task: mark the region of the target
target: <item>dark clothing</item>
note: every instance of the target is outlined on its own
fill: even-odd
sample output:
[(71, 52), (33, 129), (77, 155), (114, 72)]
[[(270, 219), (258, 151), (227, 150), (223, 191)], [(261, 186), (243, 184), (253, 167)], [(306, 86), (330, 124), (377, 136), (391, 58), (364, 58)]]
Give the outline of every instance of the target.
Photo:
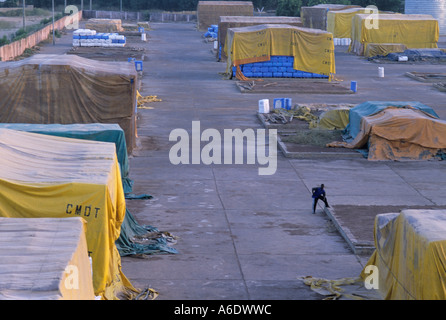
[(315, 213), (316, 207), (318, 200), (322, 200), (327, 208), (328, 206), (329, 208), (328, 202), (326, 198), (326, 194), (324, 189), (320, 187), (317, 187), (312, 189), (313, 207), (313, 213)]
[(325, 190), (323, 188), (319, 187), (316, 187), (312, 189), (312, 198), (319, 198), (321, 196), (325, 197)]

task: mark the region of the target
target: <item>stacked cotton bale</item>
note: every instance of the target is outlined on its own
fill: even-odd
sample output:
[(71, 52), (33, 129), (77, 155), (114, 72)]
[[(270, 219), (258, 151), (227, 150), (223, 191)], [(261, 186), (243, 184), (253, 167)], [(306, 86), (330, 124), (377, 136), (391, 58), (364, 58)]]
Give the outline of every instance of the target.
[(226, 56), (224, 52), (224, 47), (227, 31), (230, 28), (234, 28), (250, 26), (264, 24), (285, 24), (293, 26), (302, 27), (302, 22), (300, 17), (274, 16), (268, 16), (264, 17), (258, 16), (221, 16), (218, 25), (218, 47), (221, 49), (217, 51), (217, 58), (222, 60), (226, 60)]
[(85, 29), (90, 29), (95, 30), (98, 32), (106, 33), (117, 32), (121, 32), (125, 30), (122, 27), (122, 23), (120, 19), (90, 19), (86, 22)]
[(76, 47), (124, 47), (126, 43), (126, 37), (117, 33), (97, 33), (96, 30), (86, 29), (78, 29), (73, 32), (73, 46)]
[(303, 27), (316, 29), (327, 30), (327, 15), (328, 11), (332, 11), (343, 10), (351, 8), (360, 8), (360, 6), (351, 5), (329, 4), (321, 4), (316, 6), (308, 7), (301, 7), (301, 16)]
[(220, 16), (253, 16), (254, 7), (251, 1), (199, 1), (197, 7), (197, 19), (198, 29), (201, 31), (208, 30), (206, 29), (212, 25), (215, 25), (219, 23)]
[(370, 20), (370, 15), (366, 14), (358, 14), (354, 16), (352, 23), (352, 41), (348, 52), (353, 52), (359, 55), (365, 55), (369, 50), (370, 45), (374, 46), (379, 45), (384, 49), (381, 50), (388, 53), (403, 49), (402, 45), (409, 49), (413, 49), (430, 48), (428, 49), (438, 48), (439, 32), (439, 25), (438, 20), (429, 15), (403, 14), (380, 14), (377, 27), (369, 28)]

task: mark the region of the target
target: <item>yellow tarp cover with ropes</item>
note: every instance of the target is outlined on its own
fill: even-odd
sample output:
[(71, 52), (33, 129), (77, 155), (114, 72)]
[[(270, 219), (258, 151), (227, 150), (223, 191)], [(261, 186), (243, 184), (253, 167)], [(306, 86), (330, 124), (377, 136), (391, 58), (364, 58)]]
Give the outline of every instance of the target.
[(114, 143), (75, 139), (4, 129), (0, 129), (0, 211), (0, 217), (23, 218), (57, 218), (80, 217), (86, 221), (86, 236), (88, 252), (92, 259), (94, 294), (105, 299), (118, 299), (119, 294), (137, 292), (121, 270), (121, 260), (115, 242), (120, 235), (120, 228), (125, 216), (126, 205), (118, 162)]
[(351, 38), (352, 21), (353, 17), (357, 14), (371, 13), (372, 9), (360, 8), (352, 8), (343, 10), (335, 11), (327, 11), (327, 31), (332, 33), (334, 38)]
[(331, 77), (336, 73), (335, 66), (334, 44), (332, 34), (326, 31), (315, 29), (304, 28), (281, 24), (265, 24), (253, 26), (234, 28), (229, 28), (228, 30), (224, 49), (227, 57), (227, 73), (231, 75), (233, 66), (239, 66), (243, 64), (249, 63), (269, 61), (272, 56), (294, 56), (294, 62), (293, 68), (297, 70), (325, 75)]
[[(446, 300), (446, 294), (446, 243), (446, 210), (405, 209), (398, 213), (378, 214), (375, 219), (374, 238), (376, 249), (369, 260), (361, 275), (363, 279), (370, 277), (376, 272), (375, 276), (378, 281), (377, 288), (384, 299), (393, 300)], [(368, 265), (376, 267), (374, 272), (365, 272)]]
[(439, 39), (439, 22), (430, 15), (402, 14), (380, 14), (375, 15), (374, 19), (370, 18), (370, 14), (356, 14), (353, 19), (352, 24), (352, 41), (348, 50), (362, 56), (367, 50), (368, 45), (372, 43), (377, 44), (388, 44), (392, 43), (405, 45), (408, 49), (415, 48), (438, 48), (437, 44)]

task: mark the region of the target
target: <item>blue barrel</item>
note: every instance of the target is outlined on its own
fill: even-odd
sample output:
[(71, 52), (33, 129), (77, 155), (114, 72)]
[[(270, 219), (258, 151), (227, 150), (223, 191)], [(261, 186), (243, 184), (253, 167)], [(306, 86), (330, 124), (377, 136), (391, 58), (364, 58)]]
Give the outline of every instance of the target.
[(356, 94), (357, 90), (357, 82), (355, 81), (351, 81), (351, 91), (355, 92)]
[(143, 71), (143, 66), (142, 61), (135, 61), (135, 65), (136, 71)]

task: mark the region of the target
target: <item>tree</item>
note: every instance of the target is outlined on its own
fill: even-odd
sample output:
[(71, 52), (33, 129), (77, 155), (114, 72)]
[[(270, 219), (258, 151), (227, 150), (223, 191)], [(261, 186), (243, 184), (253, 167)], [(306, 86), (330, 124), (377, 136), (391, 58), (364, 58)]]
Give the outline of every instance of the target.
[(300, 0), (278, 0), (278, 4), (276, 12), (277, 17), (278, 16), (299, 16), (300, 14), (300, 8), (302, 5), (302, 1)]
[(352, 0), (352, 4), (361, 5), (359, 6), (365, 7), (369, 5), (373, 5), (377, 7), (380, 10), (386, 11), (401, 12), (403, 8), (404, 0)]

